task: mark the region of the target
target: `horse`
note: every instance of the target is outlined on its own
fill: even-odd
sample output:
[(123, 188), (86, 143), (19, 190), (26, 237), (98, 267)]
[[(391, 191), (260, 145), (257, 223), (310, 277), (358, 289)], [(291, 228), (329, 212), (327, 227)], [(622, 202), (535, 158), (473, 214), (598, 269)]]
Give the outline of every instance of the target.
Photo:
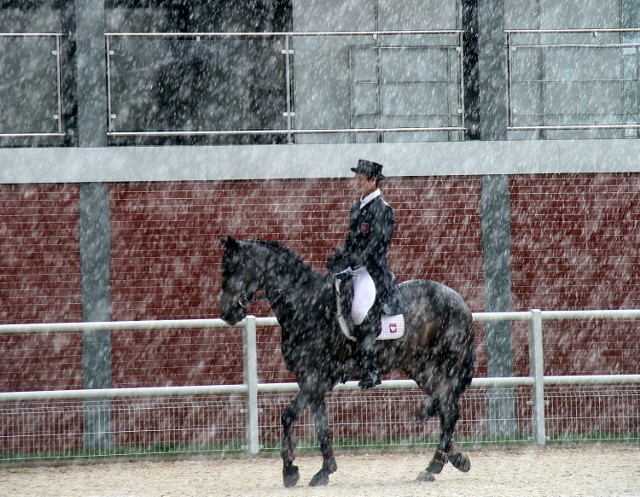
[[(323, 460), (322, 468), (312, 478), (310, 486), (328, 485), (330, 475), (337, 470), (325, 397), (336, 385), (356, 375), (354, 343), (339, 329), (334, 276), (316, 272), (297, 255), (277, 242), (253, 240), (239, 240), (229, 237), (221, 240), (224, 247), (222, 285), (220, 300), (221, 317), (228, 325), (235, 325), (247, 316), (247, 308), (259, 292), (266, 298), (281, 327), (281, 349), (287, 368), (293, 373), (300, 390), (284, 411), (281, 419), (283, 431), (281, 455), (283, 462), (283, 482), (285, 487), (296, 486), (300, 477), (298, 467), (294, 465), (295, 449), (292, 433), (293, 425), (301, 412), (310, 407)], [(462, 297), (452, 289), (440, 283), (428, 280), (412, 280), (398, 284), (400, 290), (412, 307), (412, 311), (405, 315), (405, 333), (400, 339), (376, 341), (376, 355), (381, 374), (400, 369), (416, 382), (426, 396), (416, 415), (419, 421), (438, 414), (440, 419), (440, 438), (435, 454), (425, 470), (419, 473), (417, 481), (433, 481), (447, 462), (465, 473), (470, 469), (469, 458), (454, 447), (453, 434), (459, 415), (459, 399), (471, 382), (474, 372), (474, 338), (471, 312)]]

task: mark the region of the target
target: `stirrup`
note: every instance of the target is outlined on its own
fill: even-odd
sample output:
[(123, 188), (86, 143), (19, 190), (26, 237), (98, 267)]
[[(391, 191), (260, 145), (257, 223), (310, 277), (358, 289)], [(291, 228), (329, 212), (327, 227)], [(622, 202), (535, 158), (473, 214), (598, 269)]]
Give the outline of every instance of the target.
[(376, 386), (381, 384), (381, 377), (379, 372), (376, 370), (374, 371), (367, 371), (363, 377), (358, 384), (359, 387), (363, 389), (370, 389)]

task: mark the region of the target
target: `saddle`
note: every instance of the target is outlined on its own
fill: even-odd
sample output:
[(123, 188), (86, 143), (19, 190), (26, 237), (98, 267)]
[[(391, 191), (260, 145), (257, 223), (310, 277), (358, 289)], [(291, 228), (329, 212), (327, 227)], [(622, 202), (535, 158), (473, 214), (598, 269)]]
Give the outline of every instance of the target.
[[(353, 278), (347, 274), (345, 277), (335, 279), (337, 311), (337, 315), (341, 330), (344, 335), (351, 340), (356, 341), (356, 339), (353, 335), (353, 323), (351, 317), (351, 305), (353, 298)], [(381, 303), (377, 302), (376, 305), (380, 305), (382, 309), (381, 320), (381, 331), (376, 340), (392, 340), (397, 339), (403, 336), (405, 328), (404, 317), (403, 313), (391, 314), (384, 313), (390, 308)]]

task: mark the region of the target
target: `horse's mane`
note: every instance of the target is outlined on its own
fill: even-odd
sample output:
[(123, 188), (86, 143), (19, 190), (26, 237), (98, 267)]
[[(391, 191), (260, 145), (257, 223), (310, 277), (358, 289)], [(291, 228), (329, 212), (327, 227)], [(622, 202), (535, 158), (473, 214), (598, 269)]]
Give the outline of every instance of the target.
[(320, 276), (308, 263), (304, 261), (302, 257), (279, 243), (275, 241), (257, 239), (259, 240), (247, 240), (248, 242), (268, 248), (271, 251), (282, 257), (286, 262), (296, 266), (300, 272), (300, 276), (303, 276), (305, 279)]

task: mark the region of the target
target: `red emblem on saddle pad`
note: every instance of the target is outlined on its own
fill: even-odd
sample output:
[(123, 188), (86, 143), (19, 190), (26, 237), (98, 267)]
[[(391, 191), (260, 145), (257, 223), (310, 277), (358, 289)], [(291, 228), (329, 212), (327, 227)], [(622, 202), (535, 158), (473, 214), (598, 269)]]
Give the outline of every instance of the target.
[(390, 323), (389, 326), (389, 332), (392, 333), (392, 334), (397, 332), (397, 324), (395, 323)]
[(360, 227), (360, 231), (365, 234), (369, 232), (370, 228), (370, 224), (368, 223), (362, 223)]

